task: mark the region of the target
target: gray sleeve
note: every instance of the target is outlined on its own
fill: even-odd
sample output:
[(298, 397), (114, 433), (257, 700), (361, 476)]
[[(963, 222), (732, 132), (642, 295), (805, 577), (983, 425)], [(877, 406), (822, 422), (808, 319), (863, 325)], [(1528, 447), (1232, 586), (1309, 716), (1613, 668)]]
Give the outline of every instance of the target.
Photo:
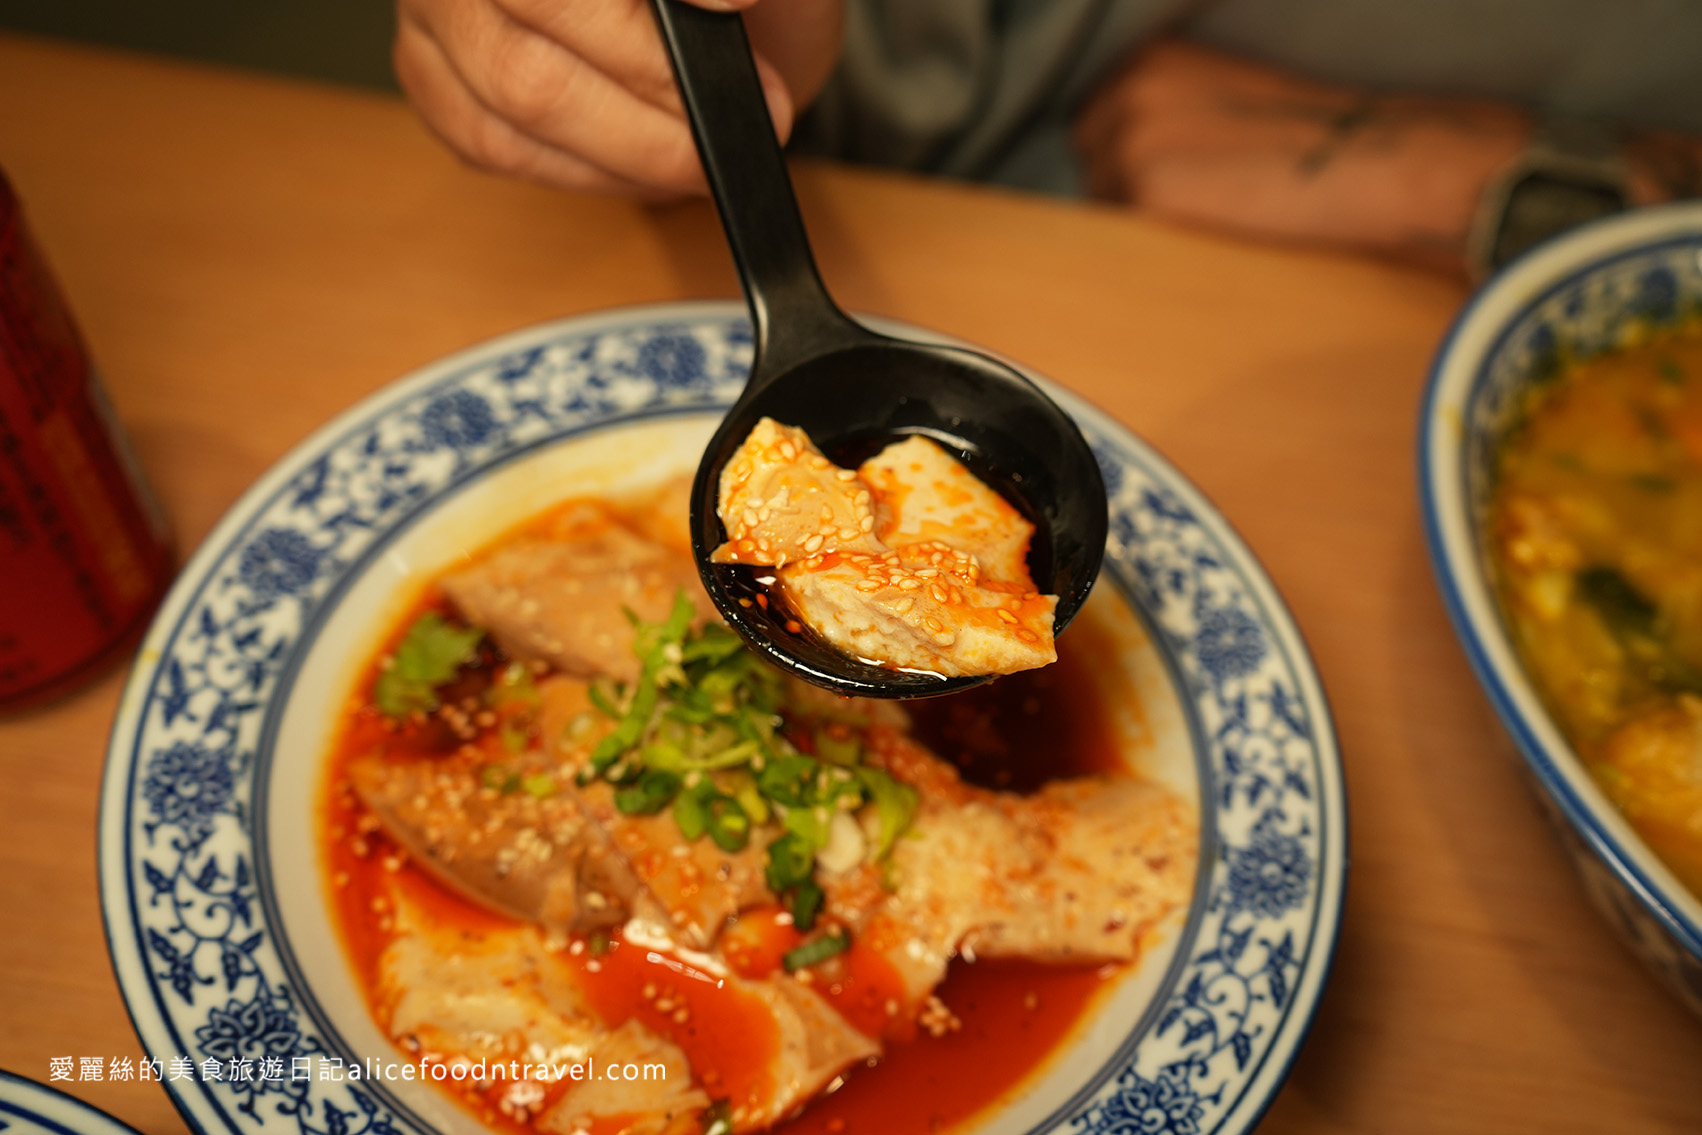
[(1482, 96), (1599, 120), (1702, 132), (1702, 4), (1694, 0), (1407, 0), (1215, 0), (1189, 22), (1184, 34), (1205, 44), (1316, 77), (1384, 89)]
[(845, 46), (841, 62), (818, 101), (799, 124), (795, 150), (958, 177), (992, 180), (1056, 191), (1072, 191), (1077, 176), (1067, 142), (1068, 121), (1082, 98), (1132, 49), (1187, 6), (1187, 0), (848, 0)]

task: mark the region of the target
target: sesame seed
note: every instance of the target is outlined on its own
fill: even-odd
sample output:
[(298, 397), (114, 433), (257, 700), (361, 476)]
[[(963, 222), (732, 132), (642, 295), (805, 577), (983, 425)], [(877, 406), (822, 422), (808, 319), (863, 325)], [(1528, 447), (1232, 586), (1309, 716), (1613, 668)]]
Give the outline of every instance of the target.
[(930, 586), (930, 593), (937, 602), (945, 603), (947, 599), (947, 591), (937, 583)]
[(803, 628), (801, 624), (796, 620), (788, 620), (785, 625), (787, 632), (794, 634), (800, 634)]
[(859, 522), (861, 531), (866, 533), (872, 530), (874, 523), (873, 517), (865, 515)]
[(761, 522), (758, 513), (753, 509), (748, 507), (743, 511), (742, 518), (744, 525), (748, 528), (754, 528)]
[(843, 482), (848, 482), (854, 480), (857, 475), (855, 471), (848, 469), (840, 469), (836, 475), (837, 479)]
[(943, 624), (938, 620), (932, 617), (925, 617), (922, 624), (929, 630), (936, 633), (943, 631)]
[(1030, 631), (1025, 628), (1020, 628), (1015, 632), (1019, 638), (1026, 642), (1033, 642), (1037, 641), (1037, 637), (1034, 632)]
[(871, 593), (880, 589), (881, 584), (872, 580), (864, 580), (858, 582), (855, 586), (856, 590), (863, 593)]
[(823, 537), (820, 533), (810, 536), (804, 541), (803, 545), (806, 552), (812, 554), (821, 548), (823, 541)]
[(1018, 622), (1017, 618), (1007, 610), (1000, 608), (997, 613), (999, 617), (1006, 622), (1014, 624)]
[(895, 602), (893, 608), (895, 612), (902, 615), (907, 613), (913, 609), (915, 604), (914, 598), (909, 596), (904, 596)]
[(908, 577), (898, 580), (898, 586), (904, 590), (914, 590), (919, 589), (922, 585), (920, 581), (913, 578)]

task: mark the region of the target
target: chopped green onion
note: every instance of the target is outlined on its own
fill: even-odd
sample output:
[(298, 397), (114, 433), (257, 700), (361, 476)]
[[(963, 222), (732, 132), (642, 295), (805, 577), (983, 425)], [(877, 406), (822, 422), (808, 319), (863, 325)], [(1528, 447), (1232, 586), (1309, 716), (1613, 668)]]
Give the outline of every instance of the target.
[(651, 768), (639, 774), (631, 784), (620, 788), (614, 793), (614, 802), (618, 810), (627, 814), (656, 814), (673, 801), (681, 786), (681, 778), (675, 773)]
[(594, 749), (590, 758), (590, 766), (599, 773), (620, 755), (637, 744), (656, 706), (658, 695), (656, 685), (642, 681), (627, 710), (613, 731), (602, 739)]
[(521, 778), (520, 787), (531, 796), (538, 799), (543, 799), (554, 795), (558, 790), (558, 785), (554, 777), (547, 774), (536, 774)]
[(505, 750), (514, 754), (522, 753), (529, 747), (531, 738), (530, 721), (524, 716), (503, 718), (499, 732), (501, 742)]
[(751, 821), (737, 800), (724, 794), (717, 793), (707, 798), (705, 805), (708, 834), (719, 849), (730, 853), (740, 851), (749, 843)]
[(791, 807), (807, 806), (814, 773), (819, 765), (807, 756), (788, 756), (767, 761), (757, 776), (758, 789), (767, 799)]
[(496, 764), (487, 764), (480, 770), (480, 781), (483, 787), (503, 793), (510, 793), (518, 790), (521, 786), (521, 779), (517, 773)]
[(701, 1135), (730, 1135), (733, 1129), (729, 1102), (724, 1099), (713, 1101), (703, 1114), (702, 1119), (703, 1125)]
[(811, 856), (825, 847), (828, 841), (832, 813), (827, 808), (820, 806), (787, 808), (783, 820), (783, 825), (791, 837), (797, 840), (802, 847), (807, 848)]
[(706, 725), (714, 721), (717, 715), (713, 707), (704, 705), (676, 704), (668, 707), (664, 712), (664, 717), (668, 720), (687, 725)]
[(706, 836), (729, 854), (749, 846), (755, 827), (779, 821), (784, 830), (767, 844), (765, 877), (802, 931), (811, 929), (826, 899), (814, 876), (817, 853), (827, 845), (835, 816), (874, 802), (879, 813), (880, 837), (872, 858), (884, 858), (916, 812), (916, 793), (884, 772), (863, 767), (864, 745), (854, 719), (825, 725), (814, 734), (814, 756), (800, 754), (781, 731), (780, 709), (789, 702), (784, 678), (761, 663), (732, 633), (716, 625), (690, 629), (695, 609), (681, 592), (664, 623), (650, 624), (634, 619), (634, 649), (642, 665), (639, 680), (620, 702), (602, 686), (593, 686), (592, 703), (616, 724), (594, 747), (577, 780), (583, 786), (601, 778), (614, 786), (616, 807), (628, 814), (654, 814), (668, 806), (684, 839), (693, 841)]
[(807, 932), (812, 929), (825, 897), (822, 889), (813, 878), (806, 878), (787, 893), (785, 905), (792, 915), (795, 928), (802, 932)]
[(842, 726), (819, 728), (815, 734), (817, 756), (823, 761), (833, 765), (854, 766), (860, 762), (862, 746), (857, 736)]
[(890, 853), (896, 841), (913, 822), (919, 799), (917, 791), (913, 786), (900, 782), (883, 770), (864, 767), (857, 770), (858, 777), (867, 791), (876, 808), (880, 832), (871, 856), (874, 861), (884, 860)]
[(539, 704), (541, 697), (533, 680), (531, 670), (523, 663), (511, 662), (500, 671), (495, 681), (486, 693), (486, 702), (494, 708), (516, 703), (532, 706)]
[(809, 878), (814, 866), (814, 850), (795, 834), (788, 832), (771, 842), (767, 849), (767, 863), (765, 869), (765, 878), (770, 890), (779, 894)]
[(807, 942), (785, 953), (782, 958), (782, 965), (787, 973), (795, 973), (799, 970), (819, 963), (847, 951), (851, 944), (851, 935), (842, 927), (834, 931)]
[(705, 805), (706, 789), (714, 790), (708, 781), (700, 781), (697, 786), (683, 790), (675, 798), (673, 805), (673, 816), (683, 836), (689, 841), (694, 841), (707, 832), (708, 812)]
[(599, 931), (591, 936), (588, 942), (589, 952), (594, 957), (602, 957), (609, 953), (613, 944), (610, 934), (604, 931)]
[(747, 773), (737, 773), (735, 785), (732, 795), (740, 803), (754, 824), (766, 823), (770, 819), (771, 812), (766, 800), (762, 797), (753, 778)]
[(702, 660), (718, 663), (739, 653), (743, 648), (743, 641), (734, 633), (722, 627), (710, 623), (701, 634), (682, 648), (682, 662), (690, 663)]
[(664, 742), (643, 747), (639, 755), (643, 764), (651, 768), (678, 773), (682, 773), (692, 766), (678, 746)]
[(618, 706), (619, 690), (611, 693), (608, 687), (610, 683), (604, 679), (598, 679), (589, 684), (588, 697), (593, 706), (600, 712), (611, 719), (619, 721), (624, 715)]

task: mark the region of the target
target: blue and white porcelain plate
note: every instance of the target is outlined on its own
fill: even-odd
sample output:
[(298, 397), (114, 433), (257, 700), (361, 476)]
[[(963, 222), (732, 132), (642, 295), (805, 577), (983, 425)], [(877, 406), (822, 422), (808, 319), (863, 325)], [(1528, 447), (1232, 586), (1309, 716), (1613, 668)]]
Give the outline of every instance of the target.
[[(108, 1114), (70, 1095), (30, 1079), (0, 1069), (0, 1133), (7, 1135), (138, 1135), (135, 1130)], [(71, 1076), (70, 1068), (63, 1069), (65, 1079)], [(105, 1067), (105, 1058), (95, 1058)]]
[[(191, 560), (147, 636), (115, 725), (103, 787), (100, 855), (105, 919), (116, 971), (142, 1041), (155, 1059), (193, 1074), (164, 1078), (186, 1118), (208, 1135), (472, 1135), (483, 1128), (427, 1084), (320, 1078), (332, 1062), (396, 1056), (373, 1023), (332, 927), (318, 850), (317, 803), (335, 719), (372, 644), (430, 575), (554, 501), (571, 495), (622, 491), (695, 466), (702, 445), (747, 374), (753, 346), (742, 308), (712, 303), (621, 310), (523, 330), (441, 361), (373, 396), (301, 444), (238, 503)], [(1200, 808), (1200, 869), (1192, 901), (1138, 965), (1096, 1001), (1059, 1056), (997, 1108), (966, 1123), (977, 1135), (1232, 1134), (1251, 1130), (1276, 1093), (1304, 1036), (1331, 965), (1347, 864), (1344, 789), (1330, 714), (1304, 645), (1273, 587), (1228, 525), (1179, 473), (1112, 419), (1053, 387), (1098, 454), (1111, 500), (1111, 543), (1095, 600), (1135, 630), (1118, 655), (1144, 705), (1142, 770)]]

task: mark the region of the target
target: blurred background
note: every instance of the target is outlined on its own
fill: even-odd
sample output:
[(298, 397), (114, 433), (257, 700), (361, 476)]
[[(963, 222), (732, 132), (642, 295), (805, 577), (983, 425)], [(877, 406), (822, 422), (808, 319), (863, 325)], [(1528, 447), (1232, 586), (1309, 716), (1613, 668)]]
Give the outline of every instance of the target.
[(140, 3), (135, 0), (0, 0), (0, 29), (54, 36), (332, 81), (399, 93), (390, 65), (390, 46), (395, 20), (394, 0), (172, 0), (168, 3)]

